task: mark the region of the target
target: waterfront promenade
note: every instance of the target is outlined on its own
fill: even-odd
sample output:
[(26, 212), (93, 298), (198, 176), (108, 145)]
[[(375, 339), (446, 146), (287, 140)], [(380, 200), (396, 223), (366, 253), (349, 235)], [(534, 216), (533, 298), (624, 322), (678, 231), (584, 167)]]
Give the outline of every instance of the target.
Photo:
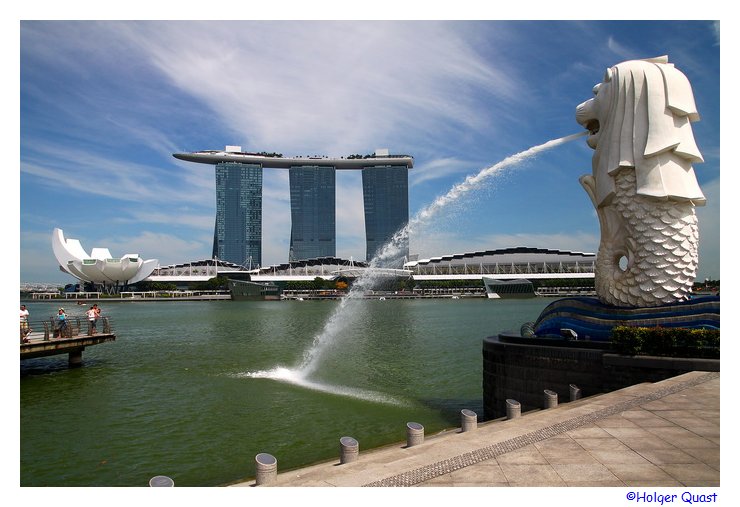
[[(514, 419), (489, 421), (470, 431), (452, 430), (426, 438), (422, 444), (409, 447), (403, 442), (375, 450), (361, 451), (356, 461), (340, 465), (338, 460), (280, 473), (278, 456), (278, 476), (269, 486), (298, 487), (490, 486), (665, 487), (720, 487), (720, 373), (692, 372), (660, 382), (640, 384), (617, 391), (562, 404), (555, 408), (529, 412)], [(247, 481), (234, 486), (254, 486), (256, 481)], [(404, 437), (405, 428), (399, 428), (399, 436)]]

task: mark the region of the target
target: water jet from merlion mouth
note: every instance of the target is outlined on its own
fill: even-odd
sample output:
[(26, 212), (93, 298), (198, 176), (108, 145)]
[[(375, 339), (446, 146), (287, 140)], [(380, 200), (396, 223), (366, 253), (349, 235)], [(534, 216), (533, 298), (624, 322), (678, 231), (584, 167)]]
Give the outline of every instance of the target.
[[(356, 279), (348, 293), (340, 302), (320, 333), (314, 337), (312, 344), (304, 353), (302, 362), (297, 369), (289, 369), (278, 367), (269, 371), (247, 374), (251, 378), (266, 378), (299, 384), (304, 383), (309, 376), (315, 372), (325, 351), (341, 337), (349, 334), (345, 331), (351, 328), (352, 318), (357, 309), (350, 308), (363, 298), (364, 292), (373, 288), (381, 278), (388, 276), (388, 270), (383, 269), (388, 260), (397, 258), (402, 247), (413, 232), (430, 221), (448, 206), (456, 202), (463, 196), (470, 192), (484, 187), (487, 180), (507, 168), (512, 167), (542, 152), (588, 134), (583, 132), (551, 140), (508, 157), (497, 163), (469, 176), (462, 182), (453, 186), (447, 193), (437, 198), (413, 216), (405, 227), (396, 232), (391, 240), (387, 242), (375, 257), (369, 261), (367, 269)], [(352, 396), (352, 392), (338, 386), (332, 390), (329, 386), (323, 385), (325, 391)]]

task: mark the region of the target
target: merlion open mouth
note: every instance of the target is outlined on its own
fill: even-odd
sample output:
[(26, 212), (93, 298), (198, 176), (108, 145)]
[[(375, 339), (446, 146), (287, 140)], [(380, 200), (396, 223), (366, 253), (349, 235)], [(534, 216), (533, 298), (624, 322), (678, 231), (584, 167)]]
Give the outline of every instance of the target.
[(596, 119), (590, 119), (585, 126), (585, 127), (589, 132), (591, 135), (595, 135), (599, 133), (600, 124), (598, 120)]

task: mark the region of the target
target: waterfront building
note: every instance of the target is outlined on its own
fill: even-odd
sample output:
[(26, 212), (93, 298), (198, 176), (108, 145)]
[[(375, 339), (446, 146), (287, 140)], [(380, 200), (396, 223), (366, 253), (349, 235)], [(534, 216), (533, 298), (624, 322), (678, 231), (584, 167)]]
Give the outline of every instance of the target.
[(212, 257), (241, 265), (261, 265), (262, 209), (262, 170), (260, 164), (247, 164), (228, 162), (219, 162), (215, 166), (216, 184), (216, 216)]
[(115, 290), (121, 285), (132, 284), (145, 279), (154, 271), (158, 264), (158, 259), (143, 260), (138, 254), (127, 253), (121, 257), (114, 257), (107, 248), (96, 247), (91, 250), (90, 254), (83, 248), (79, 240), (65, 237), (62, 229), (54, 228), (51, 239), (52, 249), (61, 270), (73, 276), (82, 282), (88, 282)]
[[(408, 194), (408, 169), (388, 166), (368, 167), (362, 170), (364, 211), (366, 236), (366, 257), (368, 261), (374, 258), (387, 243), (393, 238), (394, 234), (407, 225), (409, 219)], [(395, 249), (392, 256), (384, 260), (383, 264), (390, 267), (400, 267), (407, 260), (409, 252), (408, 235), (403, 235), (401, 243), (394, 245)]]
[[(373, 269), (373, 274), (401, 278), (411, 278), (419, 282), (474, 282), (470, 285), (481, 287), (484, 282), (494, 280), (510, 281), (517, 280), (536, 281), (540, 293), (547, 293), (549, 286), (558, 286), (548, 282), (562, 280), (564, 285), (572, 286), (571, 280), (581, 281), (594, 278), (595, 254), (579, 252), (519, 246), (515, 247), (446, 255), (424, 259), (415, 259), (408, 262), (401, 268), (371, 268), (367, 262), (331, 257), (305, 259), (251, 269), (221, 260), (207, 259), (159, 267), (148, 277), (149, 281), (185, 283), (196, 281), (205, 281), (217, 276), (271, 284), (295, 281), (311, 281), (317, 278), (326, 280), (353, 279), (362, 276), (366, 270)], [(592, 283), (584, 284), (593, 287)]]
[[(387, 149), (377, 150), (371, 155), (354, 155), (338, 158), (313, 156), (303, 157), (285, 157), (280, 154), (242, 152), (240, 146), (228, 146), (222, 151), (212, 150), (173, 154), (174, 158), (194, 162), (215, 165), (217, 184), (217, 212), (213, 251), (214, 257), (252, 268), (261, 266), (261, 213), (262, 169), (290, 169), (291, 231), (289, 261), (336, 256), (336, 207), (335, 170), (357, 170), (362, 172), (366, 233), (366, 252), (368, 261), (388, 239), (408, 222), (408, 170), (413, 167), (413, 157), (406, 155), (391, 155)], [(401, 261), (408, 253), (408, 244), (401, 245), (399, 256)]]
[(594, 279), (596, 254), (573, 251), (518, 246), (508, 248), (452, 254), (410, 261), (405, 264), (403, 268), (410, 271), (415, 280), (479, 280), (483, 277), (501, 280), (511, 280), (522, 279), (533, 280), (556, 279)]
[(334, 257), (336, 253), (336, 244), (335, 169), (331, 167), (309, 166), (294, 166), (289, 169), (291, 213), (291, 228), (290, 247), (288, 261), (326, 257)]

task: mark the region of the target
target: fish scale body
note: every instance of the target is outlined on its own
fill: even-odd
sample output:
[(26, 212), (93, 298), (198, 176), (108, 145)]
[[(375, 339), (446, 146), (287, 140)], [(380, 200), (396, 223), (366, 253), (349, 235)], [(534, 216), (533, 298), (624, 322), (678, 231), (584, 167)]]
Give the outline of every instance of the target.
[[(620, 226), (623, 230), (620, 236), (631, 239), (631, 244), (616, 245), (611, 241), (602, 241), (598, 253), (595, 270), (595, 283), (597, 292), (602, 302), (618, 306), (657, 306), (688, 299), (696, 275), (698, 263), (698, 222), (693, 203), (636, 195), (636, 180), (634, 170), (622, 169), (615, 176), (615, 195), (609, 206), (613, 210), (603, 210), (617, 215), (621, 220)], [(627, 258), (626, 270), (621, 268), (619, 263), (622, 256)]]

